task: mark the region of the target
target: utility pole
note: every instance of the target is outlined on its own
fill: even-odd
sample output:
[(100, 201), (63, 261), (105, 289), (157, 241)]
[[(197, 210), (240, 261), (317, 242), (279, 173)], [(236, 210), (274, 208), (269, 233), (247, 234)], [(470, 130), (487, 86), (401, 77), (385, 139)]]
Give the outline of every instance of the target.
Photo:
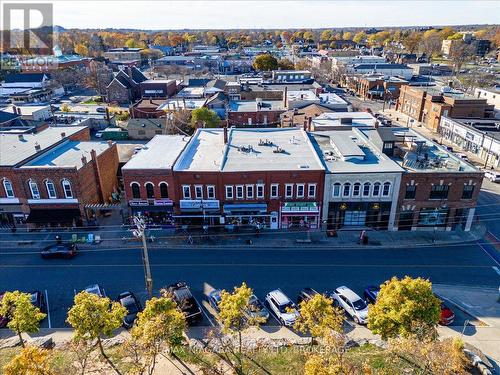
[(148, 253), (147, 244), (145, 233), (145, 229), (146, 227), (144, 221), (141, 217), (135, 216), (133, 219), (137, 229), (133, 229), (133, 235), (137, 238), (141, 237), (143, 248), (143, 261), (146, 287), (148, 292), (149, 298), (152, 298), (153, 294), (153, 282), (151, 274), (149, 259)]

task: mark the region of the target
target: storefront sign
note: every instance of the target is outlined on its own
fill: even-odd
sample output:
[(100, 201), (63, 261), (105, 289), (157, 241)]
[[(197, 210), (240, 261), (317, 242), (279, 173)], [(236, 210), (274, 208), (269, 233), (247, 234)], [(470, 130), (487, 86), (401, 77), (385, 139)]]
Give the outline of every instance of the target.
[(153, 203), (156, 206), (173, 206), (173, 201), (169, 199), (157, 199), (159, 200), (154, 200)]
[(466, 135), (466, 139), (473, 141), (474, 139), (474, 134), (473, 134), (469, 132), (467, 132)]
[(204, 209), (219, 209), (220, 205), (219, 204), (219, 200), (180, 200), (180, 206), (181, 210), (184, 209), (192, 209), (190, 210), (197, 209), (199, 210)]
[(149, 204), (148, 200), (131, 200), (130, 202), (129, 200), (129, 205), (132, 206), (145, 206), (149, 205)]

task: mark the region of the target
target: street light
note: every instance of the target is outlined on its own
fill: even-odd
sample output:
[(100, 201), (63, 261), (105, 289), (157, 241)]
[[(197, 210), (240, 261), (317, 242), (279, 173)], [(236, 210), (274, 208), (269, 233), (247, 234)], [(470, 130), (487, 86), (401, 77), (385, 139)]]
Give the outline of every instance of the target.
[(138, 216), (134, 216), (133, 220), (136, 227), (132, 232), (136, 238), (141, 238), (143, 247), (143, 261), (146, 287), (148, 292), (149, 298), (152, 298), (153, 294), (153, 282), (151, 274), (147, 245), (146, 237), (145, 236), (145, 232), (146, 226), (144, 220)]

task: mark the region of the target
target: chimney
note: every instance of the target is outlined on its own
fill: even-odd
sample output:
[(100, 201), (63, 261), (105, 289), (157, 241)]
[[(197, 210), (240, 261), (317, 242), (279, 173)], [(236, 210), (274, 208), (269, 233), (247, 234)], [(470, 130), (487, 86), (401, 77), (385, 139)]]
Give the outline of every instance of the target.
[(19, 141), (24, 141), (24, 135), (23, 134), (19, 134), (18, 137)]
[(228, 142), (228, 133), (227, 124), (226, 124), (223, 129), (224, 133), (224, 144), (227, 144)]
[(127, 66), (127, 74), (130, 79), (132, 79), (132, 70), (130, 66)]
[(113, 141), (112, 140), (108, 140), (107, 142), (109, 147), (112, 147), (113, 145)]
[(305, 118), (303, 126), (303, 130), (306, 131), (307, 131), (308, 126), (308, 122), (307, 118)]
[(66, 133), (65, 132), (61, 132), (61, 137), (63, 140), (66, 136)]
[(308, 117), (308, 120), (307, 131), (311, 131), (312, 119), (312, 117)]
[(283, 93), (283, 104), (284, 108), (287, 108), (288, 103), (287, 96), (287, 86), (285, 86)]
[(96, 152), (93, 148), (90, 152), (91, 156), (91, 159), (95, 161), (97, 158)]
[(35, 143), (35, 150), (36, 152), (40, 152), (41, 150), (41, 146), (37, 143)]
[(14, 114), (18, 114), (17, 109), (17, 108), (15, 105), (12, 107), (13, 111)]
[(82, 165), (85, 165), (87, 163), (87, 159), (85, 155), (82, 155), (81, 159), (82, 163)]

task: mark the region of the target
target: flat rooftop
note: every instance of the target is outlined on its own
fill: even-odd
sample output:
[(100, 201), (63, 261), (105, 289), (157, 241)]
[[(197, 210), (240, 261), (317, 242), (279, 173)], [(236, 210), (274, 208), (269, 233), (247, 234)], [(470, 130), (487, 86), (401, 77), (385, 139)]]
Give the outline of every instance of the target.
[(133, 156), (122, 168), (122, 170), (145, 169), (171, 169), (181, 153), (189, 142), (190, 137), (178, 135), (155, 135), (148, 143), (143, 146), (143, 149)]
[(338, 95), (334, 93), (320, 93), (319, 96), (321, 104), (330, 104), (347, 105), (347, 102), (342, 98)]
[(266, 129), (257, 129), (231, 128), (228, 137), (228, 145), (225, 156), (223, 161), (222, 170), (226, 172), (249, 171), (256, 171), (301, 170), (305, 171), (312, 170), (323, 170), (324, 168), (307, 135), (303, 130), (298, 128)]
[(402, 172), (403, 170), (397, 163), (374, 147), (365, 136), (356, 129), (345, 130), (325, 131), (310, 133), (310, 137), (315, 148), (318, 154), (322, 156), (322, 162), (329, 173), (369, 173), (392, 172)]
[(219, 171), (222, 164), (224, 148), (224, 142), (223, 129), (198, 129), (182, 152), (174, 166), (174, 171)]
[(374, 127), (377, 120), (374, 116), (367, 112), (325, 112), (312, 120), (312, 123), (316, 131), (323, 129), (321, 128), (328, 129), (334, 127)]
[(319, 101), (319, 99), (317, 95), (313, 92), (309, 90), (290, 90), (288, 91), (287, 92), (287, 100), (289, 101), (300, 100), (315, 101)]
[(23, 134), (21, 139), (21, 135), (17, 134), (5, 133), (0, 133), (0, 166), (13, 166), (35, 155), (36, 153), (35, 145), (40, 146), (41, 151), (53, 146), (62, 141), (62, 133), (65, 133), (65, 137), (68, 137), (86, 128), (83, 126), (73, 126), (69, 127), (50, 127), (36, 134)]
[(263, 111), (261, 112), (270, 111), (282, 111), (287, 110), (282, 100), (260, 100), (261, 105), (259, 109), (257, 100), (247, 100), (245, 101), (229, 101), (229, 110), (233, 112), (252, 112)]
[(111, 146), (106, 142), (84, 141), (67, 141), (43, 153), (21, 167), (22, 168), (30, 168), (34, 167), (39, 168), (66, 167), (75, 167), (79, 170), (83, 165), (82, 158), (84, 155), (89, 162), (91, 159), (91, 151), (95, 150), (97, 156), (101, 154)]
[(168, 99), (156, 109), (159, 111), (160, 110), (166, 111), (180, 109), (185, 109), (190, 110), (202, 107), (208, 99), (204, 99), (181, 98), (171, 98), (173, 99)]

